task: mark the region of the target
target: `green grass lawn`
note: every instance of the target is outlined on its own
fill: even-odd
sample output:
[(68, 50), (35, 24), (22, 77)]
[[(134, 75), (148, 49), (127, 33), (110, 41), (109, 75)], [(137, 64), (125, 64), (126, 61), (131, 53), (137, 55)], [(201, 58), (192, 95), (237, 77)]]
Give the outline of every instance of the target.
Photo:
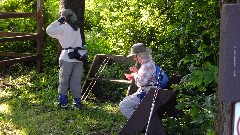
[[(120, 101), (123, 99), (126, 93), (127, 86), (125, 85), (102, 83), (98, 83), (97, 91), (90, 93), (88, 100), (84, 101), (82, 110), (74, 110), (70, 108), (68, 110), (58, 109), (57, 105), (58, 93), (57, 86), (58, 88), (58, 67), (52, 68), (43, 68), (45, 69), (43, 73), (37, 73), (34, 68), (25, 67), (21, 65), (22, 66), (13, 66), (10, 68), (0, 68), (0, 135), (117, 135), (126, 122), (126, 118), (121, 113), (118, 106)], [(198, 108), (198, 114), (191, 106), (185, 110), (183, 110), (184, 114), (183, 113), (176, 118), (164, 115), (162, 121), (165, 128), (169, 135), (192, 135), (197, 133), (197, 135), (214, 135), (214, 130), (213, 125), (214, 119), (212, 104), (214, 104), (214, 97), (208, 97), (204, 96), (200, 97), (196, 97), (191, 99), (207, 99), (200, 101), (209, 106), (203, 106), (202, 110)], [(186, 106), (194, 103), (189, 101), (187, 102), (182, 102), (182, 105)], [(72, 101), (71, 96), (69, 96), (69, 101)], [(192, 116), (194, 113), (196, 116)]]
[(83, 110), (74, 110), (70, 108), (68, 110), (58, 109), (57, 106), (57, 101), (58, 95), (57, 93), (58, 77), (57, 69), (50, 70), (44, 73), (39, 74), (34, 70), (29, 69), (17, 72), (15, 71), (11, 71), (0, 74), (0, 134), (5, 135), (13, 134), (24, 135), (39, 135), (48, 134), (57, 135), (61, 134), (66, 135), (78, 134), (82, 135), (113, 135), (118, 133), (126, 121), (126, 120), (119, 110), (118, 104), (121, 101), (111, 102), (107, 100), (104, 102), (99, 102), (95, 99), (90, 99), (86, 101), (83, 101)]

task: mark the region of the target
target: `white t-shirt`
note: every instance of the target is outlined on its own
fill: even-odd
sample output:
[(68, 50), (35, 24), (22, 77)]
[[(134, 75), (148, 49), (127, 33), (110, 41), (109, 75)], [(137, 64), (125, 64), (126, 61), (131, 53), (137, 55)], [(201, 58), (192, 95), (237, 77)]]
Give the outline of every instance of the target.
[[(68, 23), (62, 24), (56, 20), (57, 21), (52, 22), (46, 29), (46, 33), (53, 38), (57, 38), (60, 43), (62, 48), (67, 48), (71, 47), (74, 48), (78, 47), (82, 47), (82, 40), (80, 32), (80, 27), (76, 32)], [(68, 50), (62, 50), (62, 51), (60, 55), (59, 60), (63, 60), (69, 62), (82, 62), (76, 59), (70, 59), (68, 56)], [(80, 54), (82, 53), (81, 49), (80, 51), (79, 49)]]

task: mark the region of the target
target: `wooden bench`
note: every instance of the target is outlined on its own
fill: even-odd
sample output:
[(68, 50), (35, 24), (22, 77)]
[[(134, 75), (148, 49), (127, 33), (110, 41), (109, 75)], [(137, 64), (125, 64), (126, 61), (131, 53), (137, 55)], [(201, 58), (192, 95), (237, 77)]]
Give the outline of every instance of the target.
[(131, 84), (131, 81), (121, 79), (117, 78), (104, 78), (99, 76), (99, 72), (100, 74), (102, 67), (104, 70), (104, 66), (109, 65), (110, 65), (113, 63), (120, 63), (124, 64), (133, 65), (135, 64), (135, 62), (132, 58), (120, 55), (112, 56), (113, 55), (101, 54), (97, 54), (95, 55), (90, 68), (87, 75), (81, 91), (82, 93), (82, 100), (86, 100), (87, 99), (89, 94), (91, 91), (96, 92), (98, 91), (96, 82), (99, 81), (109, 82), (114, 83), (120, 83), (127, 84), (127, 85)]
[[(174, 75), (169, 79), (169, 83), (166, 89), (159, 90), (158, 95), (156, 99), (155, 104), (153, 111), (151, 120), (148, 129), (147, 134), (162, 135), (166, 135), (167, 133), (164, 129), (163, 125), (162, 124), (162, 117), (165, 112), (166, 112), (168, 116), (176, 116), (177, 112), (176, 108), (175, 110), (175, 105), (177, 104), (176, 97), (177, 96), (179, 92), (177, 91), (171, 90), (170, 86), (173, 84), (179, 84), (181, 80), (181, 76), (176, 76)], [(133, 135), (140, 134), (144, 132), (148, 123), (150, 112), (152, 105), (155, 89), (151, 89), (148, 93), (143, 99), (132, 115), (128, 120), (119, 133), (119, 135)]]
[[(147, 134), (167, 135), (162, 124), (162, 117), (164, 113), (171, 117), (177, 116), (178, 112), (175, 107), (177, 103), (176, 98), (178, 91), (172, 90), (170, 86), (173, 84), (178, 84), (181, 80), (181, 76), (173, 75), (169, 80), (169, 84), (164, 88), (166, 89), (159, 90), (156, 100), (151, 121), (149, 125), (148, 132)], [(115, 83), (124, 83), (130, 85), (128, 92), (128, 95), (132, 94), (137, 91), (137, 87), (133, 81), (122, 80), (115, 78), (102, 78), (97, 75), (99, 71), (103, 65), (103, 63), (110, 63), (114, 62), (127, 64), (132, 65), (136, 64), (132, 59), (125, 56), (114, 56), (103, 54), (97, 54), (94, 58), (92, 64), (82, 88), (82, 100), (86, 100), (90, 91), (97, 91), (95, 83), (91, 82), (101, 81), (105, 81)], [(143, 99), (132, 115), (128, 120), (119, 133), (119, 135), (123, 135), (134, 134), (132, 135), (141, 134), (145, 130), (147, 125), (153, 100), (155, 89), (151, 89), (147, 95)]]

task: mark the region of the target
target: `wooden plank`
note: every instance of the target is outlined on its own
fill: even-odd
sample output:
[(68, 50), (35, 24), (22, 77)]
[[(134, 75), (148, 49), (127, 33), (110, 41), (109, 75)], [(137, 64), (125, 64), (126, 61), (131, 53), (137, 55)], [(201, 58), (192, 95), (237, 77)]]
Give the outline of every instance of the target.
[(95, 83), (93, 82), (100, 81), (106, 81), (116, 83), (123, 83), (128, 84), (132, 83), (130, 81), (113, 78), (99, 78), (98, 73), (98, 72), (102, 72), (99, 69), (104, 66), (104, 63), (107, 62), (106, 64), (108, 64), (112, 62), (122, 63), (127, 64), (135, 64), (135, 61), (131, 58), (121, 55), (113, 56), (105, 54), (96, 54), (93, 59), (92, 64), (88, 72), (85, 82), (83, 83), (82, 92), (82, 99), (86, 99), (87, 96), (90, 90), (94, 90), (95, 86), (94, 88)]
[(37, 33), (29, 33), (15, 32), (8, 32), (0, 31), (0, 36), (11, 37), (20, 36), (33, 35), (37, 35)]
[(38, 13), (31, 13), (21, 12), (23, 13), (15, 12), (0, 12), (0, 19), (15, 18), (27, 18), (34, 17), (38, 17), (41, 15)]
[(141, 134), (141, 133), (144, 129), (146, 127), (150, 112), (151, 108), (151, 104), (153, 97), (154, 91), (152, 88), (148, 93), (143, 99), (139, 105), (135, 110), (132, 115), (128, 120), (124, 126), (119, 133), (119, 135), (125, 135), (132, 134), (134, 135)]
[(93, 81), (87, 79), (90, 78), (96, 78), (96, 74), (98, 71), (103, 61), (99, 55), (98, 54), (94, 56), (94, 60), (93, 58), (92, 64), (89, 70), (86, 78), (83, 84), (82, 90), (81, 91), (82, 95), (82, 99), (88, 98), (87, 97), (91, 89), (93, 89), (94, 86), (92, 85), (95, 85)]
[(148, 132), (145, 134), (150, 135), (167, 135), (166, 131), (164, 129), (161, 118), (160, 117), (156, 112), (152, 117), (151, 122), (149, 125), (148, 130), (144, 132)]
[(125, 56), (121, 55), (115, 55), (101, 54), (96, 54), (95, 58), (96, 57), (100, 57), (102, 59), (109, 58), (114, 62), (128, 64), (135, 64), (135, 61), (130, 57)]
[(87, 79), (90, 78), (96, 78), (94, 79), (98, 78), (98, 75), (102, 66), (104, 66), (103, 62), (107, 62), (106, 55), (102, 54), (98, 54), (96, 55), (95, 55), (93, 60), (92, 63), (92, 64), (89, 70), (86, 78), (83, 84), (82, 91), (81, 89), (82, 96), (82, 100), (88, 99), (87, 98), (88, 96), (92, 89), (94, 91), (96, 81), (92, 79), (92, 80)]
[(88, 78), (93, 78), (98, 71), (99, 67), (102, 66), (104, 61), (110, 59), (111, 62), (114, 62), (128, 64), (135, 64), (135, 63), (132, 59), (122, 55), (110, 56), (112, 55), (102, 54), (96, 54), (94, 58), (90, 69), (88, 73)]
[(0, 51), (0, 56), (14, 57), (20, 57), (31, 56), (35, 54), (29, 53), (23, 53), (9, 52), (4, 52)]
[(240, 58), (240, 49), (239, 51), (240, 45), (240, 24), (240, 4), (223, 4), (221, 14), (222, 12), (221, 21), (220, 36), (219, 63), (219, 78), (218, 89), (218, 93), (217, 97), (219, 101), (236, 101), (236, 102), (240, 101), (240, 90), (238, 89), (240, 86)]
[(23, 62), (35, 60), (37, 59), (37, 55), (31, 55), (33, 56), (29, 56), (17, 58), (6, 60), (0, 61), (0, 66), (9, 65), (21, 62)]
[(131, 82), (132, 81), (124, 80), (117, 79), (111, 78), (95, 78), (97, 79), (93, 78), (87, 78), (87, 80), (93, 81), (91, 80), (102, 81), (111, 82), (115, 83), (113, 82), (118, 83), (123, 83), (130, 84)]
[(28, 35), (20, 36), (12, 37), (0, 38), (0, 43), (11, 42), (21, 41), (28, 40), (34, 40), (38, 39), (38, 35), (36, 34), (34, 35)]
[(108, 55), (109, 59), (110, 57), (112, 61), (115, 62), (125, 64), (129, 64), (134, 65), (135, 63), (135, 61), (130, 57), (128, 57), (121, 55), (112, 56)]
[[(153, 101), (154, 93), (154, 89), (151, 89), (148, 93), (143, 99), (140, 104), (135, 110), (131, 117), (128, 120), (124, 126), (119, 133), (119, 135), (134, 134), (141, 134), (145, 129), (147, 125), (149, 118), (151, 107)], [(171, 100), (175, 100), (176, 97), (179, 92), (177, 91), (162, 89), (163, 90), (159, 90), (158, 95), (156, 99), (152, 117), (149, 127), (149, 131), (147, 132), (152, 134), (152, 133), (160, 135), (165, 135), (166, 133), (164, 130), (164, 129), (161, 123), (161, 116), (164, 112), (165, 110), (164, 108), (167, 103), (173, 101)]]
[(100, 66), (103, 66), (103, 63), (107, 57), (107, 56), (102, 54), (99, 54), (95, 55), (91, 66), (89, 70), (87, 78), (94, 78), (96, 74), (99, 70)]

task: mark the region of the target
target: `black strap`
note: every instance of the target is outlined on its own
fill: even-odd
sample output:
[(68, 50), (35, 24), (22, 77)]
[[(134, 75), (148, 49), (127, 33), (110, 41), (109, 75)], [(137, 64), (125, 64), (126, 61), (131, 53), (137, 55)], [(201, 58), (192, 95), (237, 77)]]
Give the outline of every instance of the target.
[[(62, 50), (75, 49), (71, 47), (67, 47), (69, 48), (62, 48)], [(77, 48), (76, 49), (81, 50), (86, 50), (81, 47), (75, 47)]]

